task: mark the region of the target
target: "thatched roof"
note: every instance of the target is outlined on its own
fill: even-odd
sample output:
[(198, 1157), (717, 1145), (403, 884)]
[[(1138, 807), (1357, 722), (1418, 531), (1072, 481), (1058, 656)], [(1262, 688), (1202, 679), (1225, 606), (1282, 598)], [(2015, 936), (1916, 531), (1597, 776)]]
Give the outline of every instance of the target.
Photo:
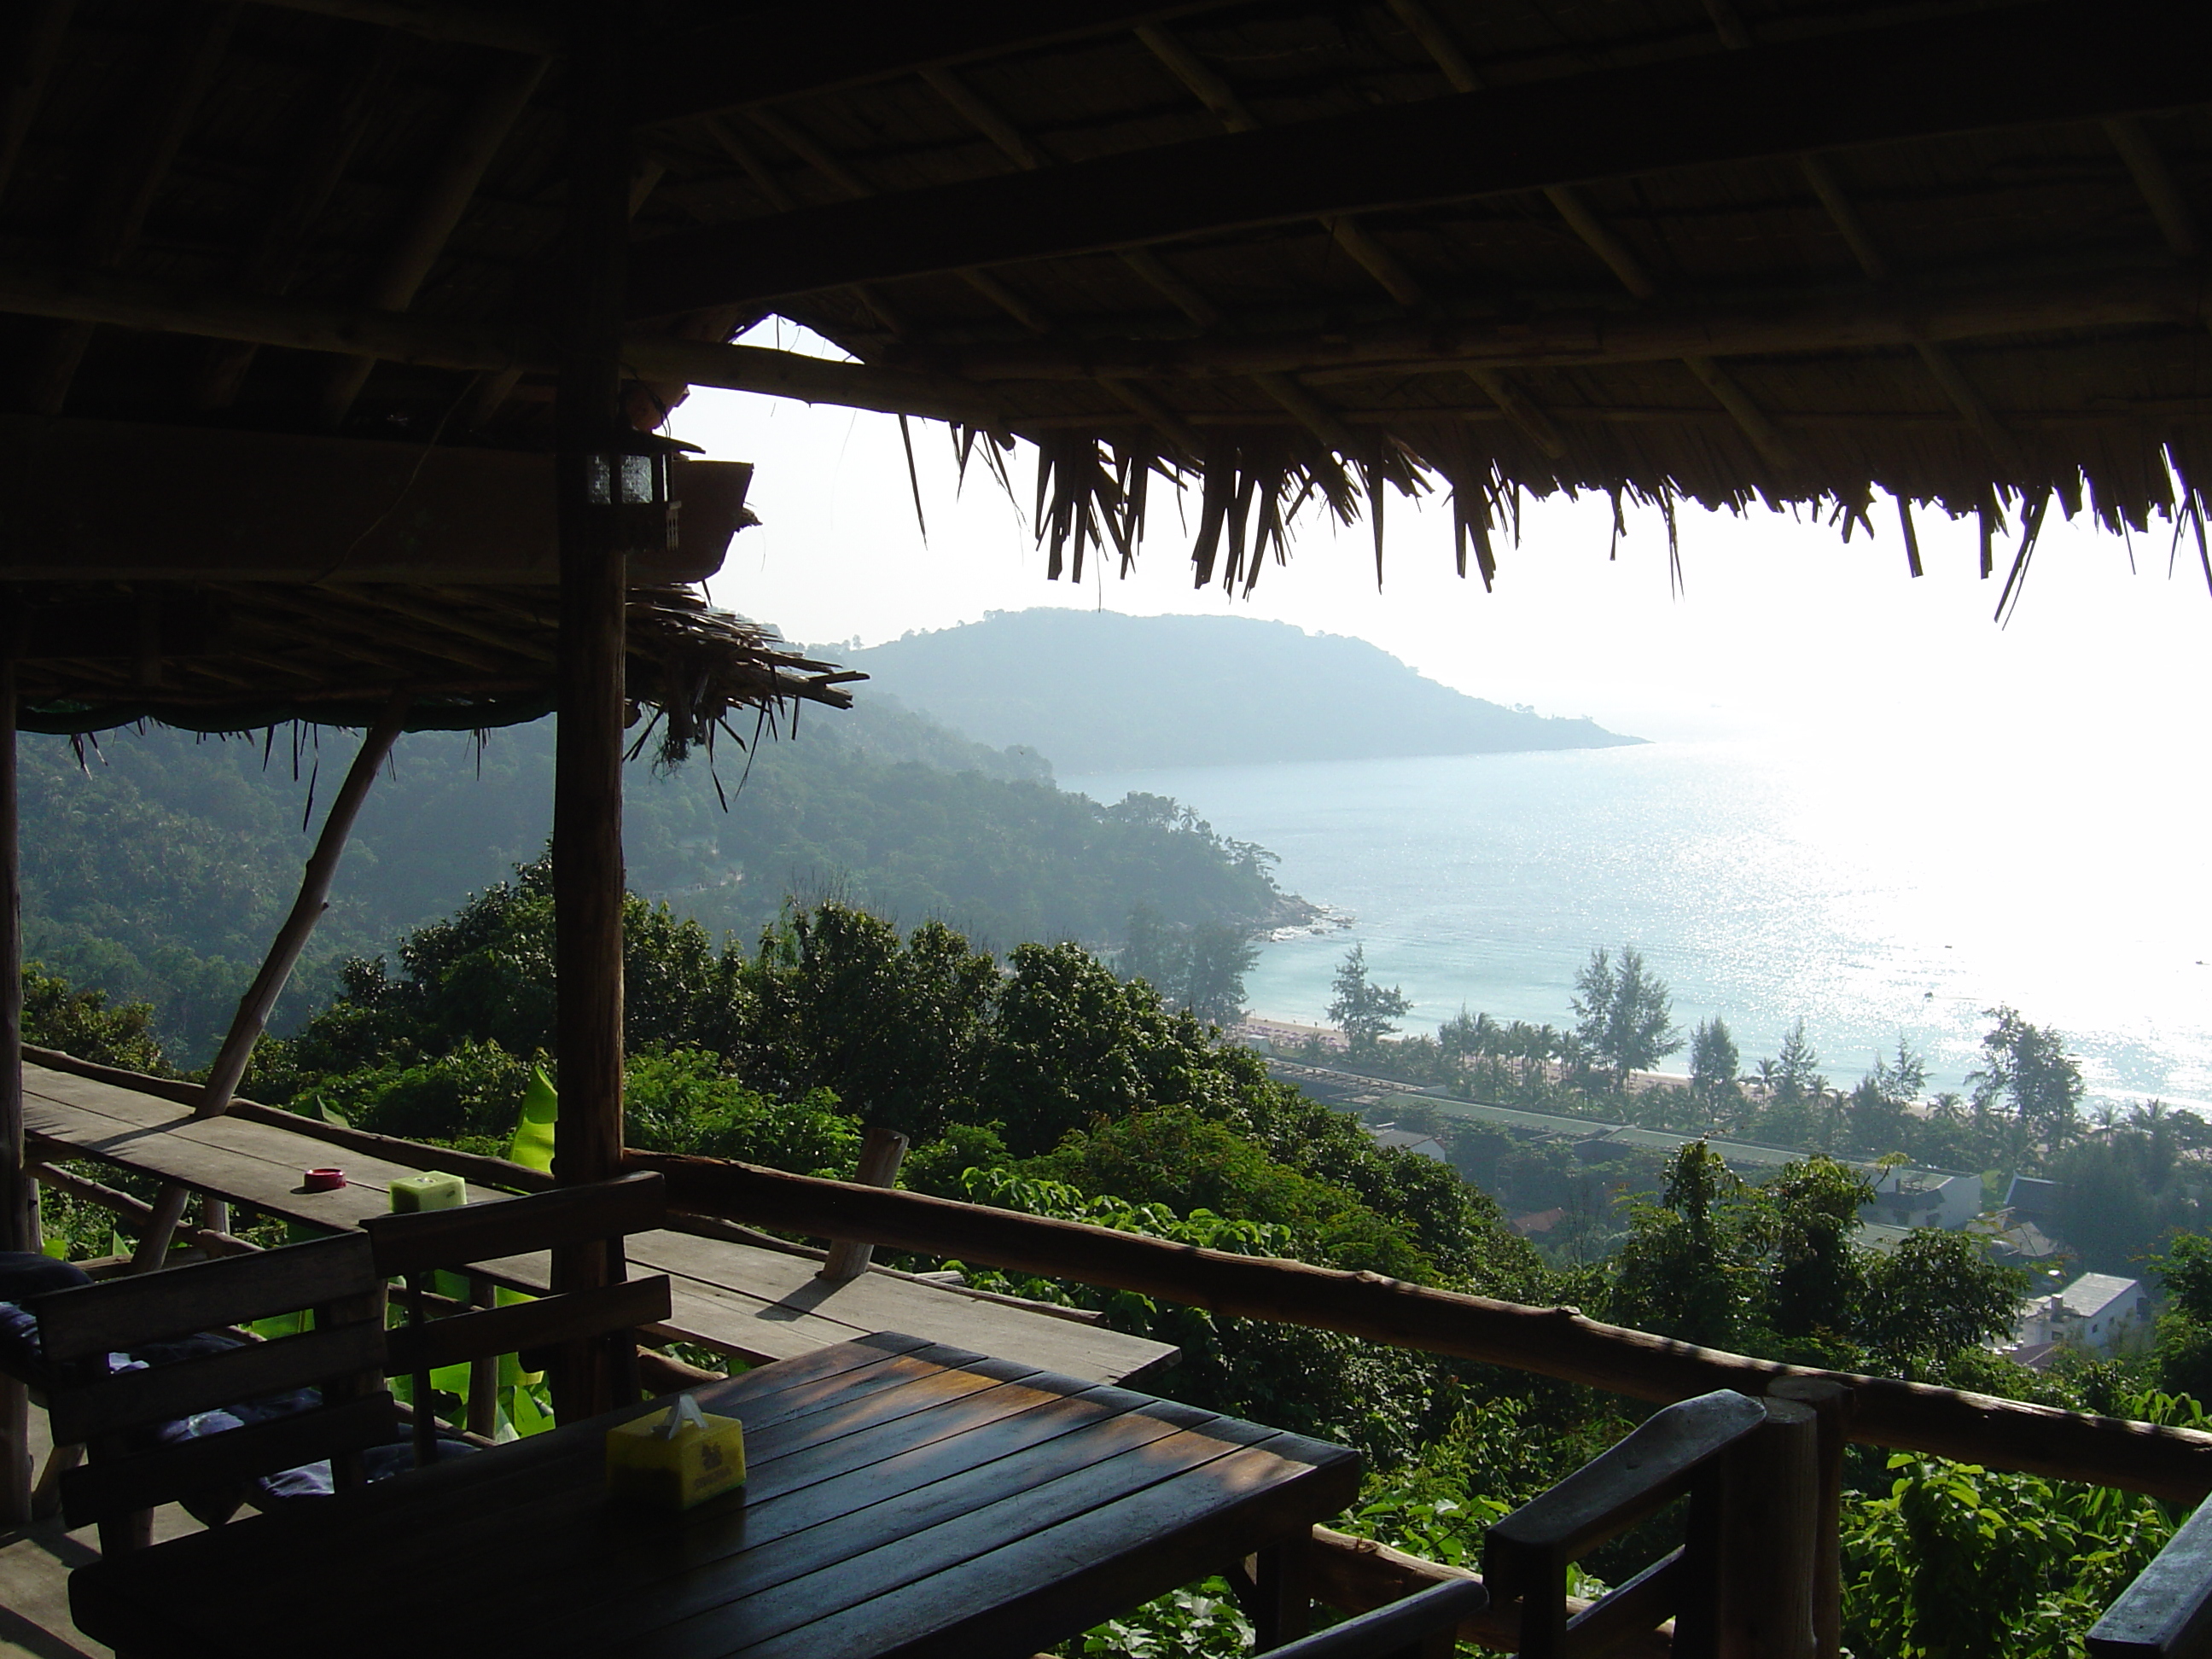
[[(447, 587), (401, 585), (39, 583), (13, 587), (21, 729), (75, 734), (149, 720), (190, 730), (230, 732), (295, 720), (368, 727), (397, 694), (410, 698), (405, 730), (480, 730), (537, 719), (555, 708), (556, 597), (545, 587)], [(633, 744), (672, 761), (724, 732), (744, 744), (806, 702), (849, 707), (843, 683), (864, 678), (784, 648), (769, 630), (709, 606), (690, 587), (632, 588), (627, 629), (629, 696), (640, 708)]]
[[(1239, 4), (977, 0), (929, 9), (868, 0), (768, 9), (672, 1), (625, 8), (635, 143), (630, 350), (641, 423), (689, 383), (742, 386), (955, 420), (994, 463), (1020, 438), (1036, 444), (1053, 568), (1094, 547), (1133, 548), (1151, 477), (1203, 481), (1197, 575), (1249, 581), (1302, 502), (1355, 516), (1391, 490), (1446, 489), (1483, 574), (1524, 492), (1594, 491), (1662, 503), (1802, 505), (1850, 525), (1878, 488), (1950, 514), (1980, 513), (2000, 571), (2050, 501), (2118, 526), (2198, 510), (2212, 464), (2212, 339), (2205, 328), (2198, 207), (2212, 154), (2202, 72), (2212, 18), (2175, 0), (2025, 4), (1966, 0), (1299, 0)], [(50, 415), (344, 433), (520, 449), (550, 448), (547, 259), (560, 233), (565, 48), (539, 6), (387, 0), (41, 0), (18, 7), (17, 78), (0, 142), (0, 342), (20, 405)], [(720, 344), (771, 311), (815, 328), (860, 360), (846, 366)]]

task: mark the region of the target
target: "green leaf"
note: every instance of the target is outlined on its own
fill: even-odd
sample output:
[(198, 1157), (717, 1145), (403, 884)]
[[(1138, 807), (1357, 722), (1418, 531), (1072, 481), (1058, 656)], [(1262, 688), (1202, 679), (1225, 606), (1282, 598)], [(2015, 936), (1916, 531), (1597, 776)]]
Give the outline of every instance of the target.
[(507, 1154), (509, 1160), (548, 1174), (552, 1170), (555, 1146), (555, 1128), (558, 1110), (558, 1094), (542, 1067), (534, 1067), (523, 1097), (520, 1115)]

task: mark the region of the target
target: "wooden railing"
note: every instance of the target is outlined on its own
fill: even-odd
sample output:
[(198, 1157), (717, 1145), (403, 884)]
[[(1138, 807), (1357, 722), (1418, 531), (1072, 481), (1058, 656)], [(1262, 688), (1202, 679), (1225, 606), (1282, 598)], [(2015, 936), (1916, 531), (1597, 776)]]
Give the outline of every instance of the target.
[(1151, 1296), (1231, 1316), (1328, 1329), (1390, 1345), (1507, 1366), (1663, 1404), (1723, 1388), (1761, 1396), (1787, 1377), (1831, 1380), (1850, 1389), (1852, 1407), (1846, 1431), (1851, 1440), (2193, 1502), (2212, 1489), (2212, 1434), (2062, 1410), (1923, 1384), (1814, 1370), (1712, 1350), (1588, 1319), (1573, 1308), (1538, 1308), (1287, 1261), (1239, 1255), (1091, 1225), (702, 1158), (630, 1151), (624, 1166), (664, 1173), (674, 1207)]

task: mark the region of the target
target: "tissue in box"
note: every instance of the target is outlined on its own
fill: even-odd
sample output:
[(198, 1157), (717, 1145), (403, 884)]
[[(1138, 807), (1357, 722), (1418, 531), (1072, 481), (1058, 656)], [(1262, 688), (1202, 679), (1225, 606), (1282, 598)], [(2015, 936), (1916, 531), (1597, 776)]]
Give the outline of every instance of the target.
[(680, 1404), (610, 1429), (605, 1437), (608, 1489), (612, 1497), (672, 1510), (684, 1510), (745, 1484), (746, 1474), (742, 1423), (737, 1419), (702, 1413), (686, 1397)]
[(391, 1210), (398, 1213), (417, 1212), (462, 1206), (468, 1202), (466, 1184), (460, 1176), (433, 1171), (392, 1180), (389, 1188)]

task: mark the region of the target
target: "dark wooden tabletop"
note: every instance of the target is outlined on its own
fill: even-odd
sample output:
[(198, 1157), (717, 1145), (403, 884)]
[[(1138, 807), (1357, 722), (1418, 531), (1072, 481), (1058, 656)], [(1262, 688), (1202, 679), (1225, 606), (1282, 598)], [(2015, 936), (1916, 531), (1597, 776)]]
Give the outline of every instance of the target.
[(856, 1659), (1026, 1656), (1257, 1551), (1300, 1538), (1354, 1498), (1359, 1460), (1344, 1449), (1154, 1398), (886, 1333), (777, 1363), (697, 1391), (703, 1407), (745, 1423), (749, 1486), (678, 1516), (615, 1504), (604, 1496), (604, 1432), (623, 1412), (404, 1477), (79, 1569), (70, 1588), (79, 1628), (115, 1647), (179, 1656), (528, 1655), (623, 1659)]

